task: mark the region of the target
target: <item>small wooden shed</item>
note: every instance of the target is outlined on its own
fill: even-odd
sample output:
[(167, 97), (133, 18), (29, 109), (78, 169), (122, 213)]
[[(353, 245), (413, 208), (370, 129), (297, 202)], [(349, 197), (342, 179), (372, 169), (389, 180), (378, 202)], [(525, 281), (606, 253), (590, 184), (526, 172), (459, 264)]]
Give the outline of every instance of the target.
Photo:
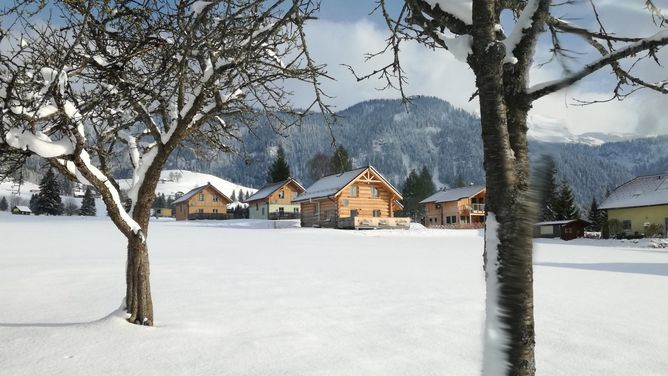
[(584, 235), (585, 228), (590, 225), (590, 222), (580, 219), (570, 219), (572, 220), (550, 221), (536, 223), (534, 227), (534, 238), (560, 238), (563, 240), (571, 240), (579, 237), (583, 237)]
[(11, 214), (22, 215), (28, 215), (32, 214), (32, 212), (29, 207), (23, 206), (14, 206), (11, 211), (13, 213)]

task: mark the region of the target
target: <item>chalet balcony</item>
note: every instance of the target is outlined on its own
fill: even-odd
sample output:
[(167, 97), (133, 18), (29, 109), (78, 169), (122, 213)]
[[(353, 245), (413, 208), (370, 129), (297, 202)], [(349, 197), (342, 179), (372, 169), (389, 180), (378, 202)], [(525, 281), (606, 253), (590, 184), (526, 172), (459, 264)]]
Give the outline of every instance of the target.
[(475, 203), (471, 205), (471, 212), (473, 213), (477, 213), (484, 214), (485, 210), (485, 204), (479, 203)]
[(300, 213), (298, 212), (273, 212), (268, 214), (268, 219), (271, 220), (296, 219), (300, 219)]
[(192, 213), (188, 215), (188, 220), (225, 220), (230, 219), (232, 218), (232, 214), (228, 213)]

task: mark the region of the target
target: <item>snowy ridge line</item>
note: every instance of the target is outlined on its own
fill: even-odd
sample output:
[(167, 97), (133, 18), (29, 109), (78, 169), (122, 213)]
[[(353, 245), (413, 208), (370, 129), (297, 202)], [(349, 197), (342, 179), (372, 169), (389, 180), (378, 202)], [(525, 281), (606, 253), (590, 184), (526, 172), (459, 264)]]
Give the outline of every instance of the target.
[(499, 226), (494, 213), (488, 211), (485, 230), (486, 273), (485, 325), (483, 336), (483, 365), (482, 376), (488, 376), (505, 375), (510, 365), (505, 352), (509, 346), (510, 340), (508, 337), (506, 328), (502, 324), (501, 317), (505, 314), (499, 306), (499, 299), (500, 285), (498, 275), (498, 247), (499, 243), (498, 234), (498, 228)]

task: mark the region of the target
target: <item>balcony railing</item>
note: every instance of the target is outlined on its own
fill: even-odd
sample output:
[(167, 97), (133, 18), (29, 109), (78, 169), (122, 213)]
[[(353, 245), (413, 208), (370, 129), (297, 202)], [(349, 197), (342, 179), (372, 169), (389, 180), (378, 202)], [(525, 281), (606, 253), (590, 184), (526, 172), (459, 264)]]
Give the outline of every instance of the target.
[(473, 203), (471, 206), (472, 213), (473, 212), (484, 212), (485, 210), (485, 204), (479, 203)]
[(300, 213), (298, 212), (273, 212), (268, 214), (268, 219), (271, 220), (294, 219), (299, 219), (300, 217)]
[(192, 213), (188, 215), (188, 220), (223, 220), (230, 219), (232, 218), (232, 214), (228, 213)]

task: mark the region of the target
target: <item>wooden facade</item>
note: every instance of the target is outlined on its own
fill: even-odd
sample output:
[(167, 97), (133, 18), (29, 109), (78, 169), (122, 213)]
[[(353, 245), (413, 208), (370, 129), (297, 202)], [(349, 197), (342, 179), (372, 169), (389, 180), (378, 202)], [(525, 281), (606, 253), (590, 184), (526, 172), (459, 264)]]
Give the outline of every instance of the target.
[(424, 224), (429, 227), (438, 227), (443, 226), (450, 227), (475, 227), (476, 224), (482, 225), (485, 221), (485, 206), (486, 190), (484, 186), (472, 186), (447, 190), (438, 192), (420, 202), (425, 206), (425, 213)]
[(300, 205), (292, 202), (301, 193), (306, 190), (298, 182), (291, 178), (280, 182), (269, 184), (261, 188), (255, 193), (244, 201), (249, 205), (249, 219), (292, 219), (299, 218), (300, 212)]
[(229, 198), (209, 183), (209, 184), (194, 189), (180, 197), (174, 203), (176, 220), (213, 219), (229, 219), (230, 215), (227, 212), (227, 206), (233, 202)]
[(301, 203), (301, 223), (303, 227), (362, 228), (407, 228), (410, 223), (408, 218), (397, 219), (390, 221), (380, 221), (384, 218), (394, 218), (394, 213), (399, 207), (398, 201), (402, 198), (399, 192), (377, 171), (372, 166), (326, 177), (316, 182), (297, 198), (296, 202)]

